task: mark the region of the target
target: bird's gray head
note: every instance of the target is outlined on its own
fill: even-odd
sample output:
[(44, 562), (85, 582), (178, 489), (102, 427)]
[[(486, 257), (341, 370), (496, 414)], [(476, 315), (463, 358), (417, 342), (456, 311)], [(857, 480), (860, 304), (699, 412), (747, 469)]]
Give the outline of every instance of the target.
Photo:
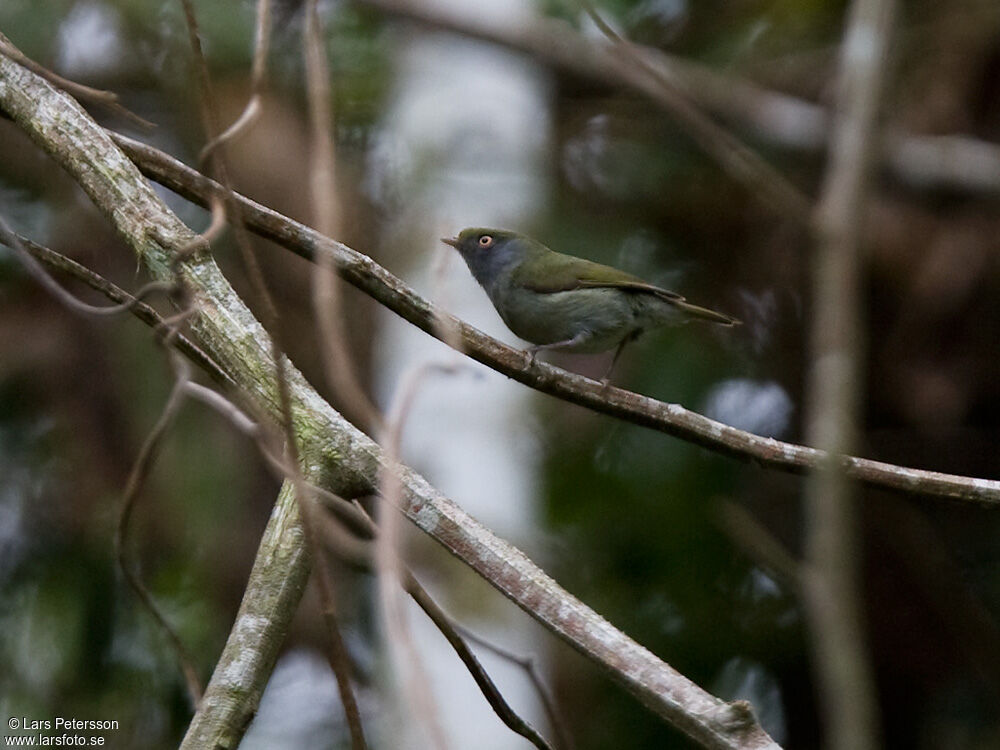
[(523, 236), (511, 231), (486, 228), (468, 228), (463, 230), (454, 238), (443, 238), (441, 241), (456, 248), (465, 260), (470, 270), (479, 283), (488, 289), (492, 283), (505, 271), (510, 269), (523, 259), (529, 240)]

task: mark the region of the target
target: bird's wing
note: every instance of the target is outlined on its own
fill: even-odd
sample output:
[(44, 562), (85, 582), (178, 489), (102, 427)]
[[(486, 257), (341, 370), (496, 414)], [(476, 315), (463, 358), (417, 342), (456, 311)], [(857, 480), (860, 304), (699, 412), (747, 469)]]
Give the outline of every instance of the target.
[(678, 294), (647, 283), (641, 279), (612, 267), (567, 255), (553, 252), (525, 261), (515, 270), (513, 279), (516, 284), (532, 291), (543, 294), (590, 288), (612, 288), (628, 291), (653, 294), (668, 301), (681, 302), (685, 298)]
[(671, 304), (689, 316), (728, 326), (740, 325), (740, 321), (728, 315), (689, 303), (682, 295), (657, 287), (618, 269), (560, 253), (551, 252), (524, 261), (514, 272), (513, 279), (515, 284), (540, 294), (546, 294), (592, 288), (611, 288), (638, 294), (651, 294)]

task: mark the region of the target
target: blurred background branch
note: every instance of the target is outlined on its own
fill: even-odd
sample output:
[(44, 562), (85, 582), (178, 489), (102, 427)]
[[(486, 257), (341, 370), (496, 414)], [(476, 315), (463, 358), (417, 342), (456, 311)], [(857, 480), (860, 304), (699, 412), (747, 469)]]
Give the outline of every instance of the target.
[[(825, 106), (761, 86), (747, 80), (653, 48), (633, 44), (641, 53), (646, 66), (654, 66), (658, 75), (707, 111), (740, 124), (765, 144), (784, 149), (817, 153), (825, 150), (831, 130), (831, 115)], [(579, 76), (618, 86), (657, 102), (661, 97), (657, 88), (648, 86), (646, 76), (634, 63), (615, 54), (612, 46), (582, 36), (566, 23), (551, 19), (533, 19), (528, 23), (499, 24), (412, 0), (357, 0), (393, 17), (495, 44), (523, 53), (533, 60)], [(993, 194), (1000, 192), (1000, 145), (963, 135), (917, 135), (891, 127), (885, 133), (886, 145), (879, 153), (879, 159), (896, 179), (920, 189), (947, 188)]]
[(874, 750), (881, 745), (876, 692), (863, 619), (857, 516), (858, 492), (843, 470), (840, 457), (854, 453), (859, 443), (866, 344), (862, 319), (862, 291), (866, 277), (865, 231), (872, 173), (879, 149), (878, 122), (885, 89), (895, 10), (894, 0), (852, 0), (840, 52), (828, 166), (816, 211), (817, 245), (815, 253), (806, 426), (807, 439), (827, 456), (806, 480), (804, 592), (821, 697), (827, 746), (831, 750)]

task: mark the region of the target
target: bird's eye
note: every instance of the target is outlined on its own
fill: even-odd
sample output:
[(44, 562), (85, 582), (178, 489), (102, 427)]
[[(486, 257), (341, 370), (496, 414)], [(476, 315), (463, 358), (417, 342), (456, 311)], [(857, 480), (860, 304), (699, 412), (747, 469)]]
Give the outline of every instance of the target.
[(494, 238), (489, 235), (481, 235), (478, 240), (480, 247), (484, 248), (488, 248), (492, 246), (494, 242)]

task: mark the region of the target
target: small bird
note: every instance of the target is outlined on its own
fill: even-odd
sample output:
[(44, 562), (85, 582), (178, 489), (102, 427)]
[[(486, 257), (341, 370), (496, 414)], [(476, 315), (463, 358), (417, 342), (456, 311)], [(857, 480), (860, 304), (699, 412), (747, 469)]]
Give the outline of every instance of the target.
[(554, 251), (534, 239), (509, 231), (485, 228), (466, 228), (456, 238), (441, 238), (443, 242), (457, 249), (465, 260), (472, 274), (486, 292), (500, 316), (514, 334), (534, 344), (527, 350), (532, 361), (539, 350), (558, 349), (581, 353), (595, 353), (617, 348), (602, 382), (607, 383), (625, 345), (649, 328), (674, 325), (697, 319), (727, 326), (739, 325), (740, 321), (730, 316), (689, 303), (679, 294), (659, 288), (618, 269)]

